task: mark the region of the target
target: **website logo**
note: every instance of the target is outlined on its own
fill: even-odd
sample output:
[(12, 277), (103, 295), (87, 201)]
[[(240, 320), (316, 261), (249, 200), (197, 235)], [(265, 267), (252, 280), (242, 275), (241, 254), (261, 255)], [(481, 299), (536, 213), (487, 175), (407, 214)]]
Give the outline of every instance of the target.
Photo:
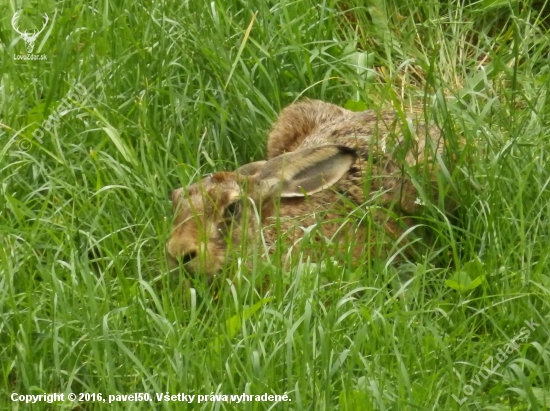
[[(27, 55), (26, 57), (30, 57), (34, 49), (35, 43), (39, 36), (44, 30), (49, 22), (49, 18), (47, 14), (43, 14), (44, 22), (40, 30), (36, 29), (30, 32), (26, 31), (21, 31), (19, 28), (19, 21), (21, 14), (22, 10), (18, 10), (13, 16), (11, 22), (13, 29), (19, 34), (20, 34), (26, 45)], [(39, 60), (45, 59), (45, 55), (43, 56), (35, 56), (39, 58), (17, 58), (15, 55), (14, 58), (19, 59), (26, 59)], [(23, 55), (18, 56), (23, 57)]]

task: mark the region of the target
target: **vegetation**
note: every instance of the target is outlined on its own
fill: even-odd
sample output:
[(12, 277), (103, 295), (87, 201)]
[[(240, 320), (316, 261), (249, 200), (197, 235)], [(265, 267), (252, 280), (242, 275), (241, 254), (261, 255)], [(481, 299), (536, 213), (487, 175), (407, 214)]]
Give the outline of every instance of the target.
[[(100, 393), (104, 396), (150, 393), (152, 401), (60, 403), (67, 409), (181, 409), (182, 402), (157, 401), (155, 394), (287, 394), (291, 401), (195, 402), (187, 409), (292, 410), (428, 410), (437, 409), (544, 410), (550, 405), (550, 258), (550, 158), (550, 35), (542, 3), (494, 0), (464, 2), (376, 0), (288, 1), (235, 0), (191, 1), (30, 0), (0, 3), (0, 409), (52, 409), (46, 401), (28, 405), (12, 401), (11, 394)], [(326, 259), (314, 264), (305, 260), (290, 269), (256, 258), (252, 272), (241, 268), (236, 282), (224, 281), (215, 295), (199, 278), (189, 290), (180, 275), (168, 275), (164, 249), (171, 225), (170, 191), (208, 173), (263, 158), (267, 132), (282, 107), (305, 96), (375, 110), (392, 107), (402, 113), (415, 104), (443, 131), (454, 165), (443, 174), (460, 206), (455, 219), (438, 212), (438, 204), (427, 204), (426, 221), (436, 230), (438, 243), (417, 262), (396, 267), (383, 260), (369, 261), (357, 268)], [(46, 59), (21, 61), (27, 45), (12, 28), (12, 15), (21, 8), (20, 30), (41, 29), (45, 12), (51, 20), (35, 42), (33, 53)], [(267, 274), (273, 282), (262, 294), (250, 284)]]

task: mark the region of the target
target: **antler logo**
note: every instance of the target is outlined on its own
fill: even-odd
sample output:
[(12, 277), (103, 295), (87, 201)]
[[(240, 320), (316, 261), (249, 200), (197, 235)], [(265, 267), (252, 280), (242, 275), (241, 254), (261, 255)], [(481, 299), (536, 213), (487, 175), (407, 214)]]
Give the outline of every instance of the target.
[(44, 24), (40, 30), (33, 30), (30, 34), (26, 31), (22, 32), (17, 27), (18, 20), (20, 16), (21, 10), (19, 10), (13, 15), (11, 23), (14, 30), (21, 35), (26, 44), (27, 53), (31, 54), (34, 48), (35, 43), (38, 37), (42, 32), (45, 28), (49, 20), (48, 14), (44, 14)]

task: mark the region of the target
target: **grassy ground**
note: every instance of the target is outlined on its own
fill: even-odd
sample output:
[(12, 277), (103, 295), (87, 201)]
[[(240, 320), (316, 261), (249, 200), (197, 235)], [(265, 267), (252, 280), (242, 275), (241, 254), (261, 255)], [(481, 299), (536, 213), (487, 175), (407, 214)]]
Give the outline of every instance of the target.
[[(550, 404), (550, 286), (549, 259), (550, 39), (548, 24), (528, 2), (504, 1), (456, 2), (377, 0), (267, 2), (259, 0), (157, 1), (0, 1), (0, 409), (53, 409), (44, 401), (31, 405), (12, 402), (10, 394), (75, 393), (129, 394), (149, 392), (157, 409), (182, 409), (183, 403), (157, 401), (155, 394), (288, 394), (289, 402), (195, 402), (186, 409), (225, 410), (426, 410), (430, 409), (543, 410)], [(275, 280), (267, 296), (256, 293), (245, 276), (237, 286), (226, 284), (216, 299), (200, 282), (190, 292), (183, 289), (181, 279), (167, 275), (164, 247), (172, 223), (167, 193), (211, 171), (233, 169), (236, 164), (262, 158), (267, 130), (282, 107), (304, 96), (345, 104), (350, 99), (375, 109), (422, 104), (428, 117), (440, 126), (458, 163), (448, 172), (461, 207), (456, 220), (431, 216), (439, 237), (438, 247), (416, 264), (405, 267), (411, 280), (399, 283), (400, 272), (380, 260), (358, 269), (301, 264), (288, 272), (259, 262), (253, 276), (268, 272)], [(18, 60), (26, 46), (9, 24), (14, 11), (24, 7), (20, 28), (41, 27), (43, 12), (51, 19), (32, 51), (48, 59), (39, 61)], [(89, 402), (78, 409), (150, 409), (151, 402)], [(79, 403), (64, 401), (54, 409), (73, 409)]]

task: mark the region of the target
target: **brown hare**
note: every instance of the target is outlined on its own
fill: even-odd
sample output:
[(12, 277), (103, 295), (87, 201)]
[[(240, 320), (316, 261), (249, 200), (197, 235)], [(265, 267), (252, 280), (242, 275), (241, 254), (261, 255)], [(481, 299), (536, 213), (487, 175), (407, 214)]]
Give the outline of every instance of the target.
[[(168, 260), (172, 269), (182, 263), (188, 273), (205, 275), (211, 279), (231, 261), (229, 249), (245, 251), (253, 247), (272, 253), (278, 241), (284, 241), (283, 251), (298, 246), (307, 228), (318, 224), (321, 236), (358, 257), (364, 252), (382, 256), (381, 249), (390, 249), (398, 240), (406, 246), (415, 223), (413, 217), (419, 212), (423, 202), (434, 200), (435, 181), (433, 160), (443, 147), (439, 131), (418, 121), (401, 118), (394, 112), (352, 112), (329, 103), (315, 100), (305, 100), (284, 108), (270, 133), (267, 144), (267, 160), (247, 164), (232, 172), (218, 172), (207, 176), (197, 183), (174, 190), (171, 196), (175, 217), (172, 235), (167, 245)], [(347, 218), (358, 211), (372, 218), (371, 224)], [(375, 243), (372, 222), (384, 232), (386, 241)], [(411, 176), (423, 176), (430, 184), (422, 186)]]

